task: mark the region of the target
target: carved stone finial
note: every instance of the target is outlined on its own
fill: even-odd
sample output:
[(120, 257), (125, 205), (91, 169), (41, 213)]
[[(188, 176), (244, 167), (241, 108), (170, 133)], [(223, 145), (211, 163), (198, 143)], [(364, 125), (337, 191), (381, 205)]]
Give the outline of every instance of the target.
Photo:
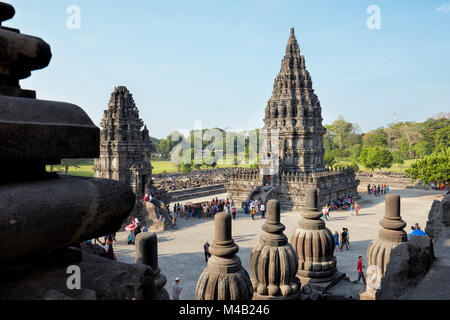
[(157, 234), (150, 232), (142, 232), (136, 236), (135, 242), (136, 246), (135, 261), (136, 263), (145, 264), (149, 266), (153, 269), (153, 278), (157, 291), (156, 300), (169, 300), (169, 294), (164, 287), (167, 282), (166, 276), (162, 274), (160, 269), (158, 265), (158, 255)]
[(297, 275), (304, 286), (308, 282), (317, 283), (329, 281), (333, 280), (337, 272), (336, 265), (336, 257), (334, 257), (334, 239), (330, 230), (325, 227), (325, 223), (321, 218), (321, 214), (318, 210), (318, 206), (317, 189), (311, 188), (306, 190), (305, 209), (301, 212), (302, 218), (299, 222), (297, 229), (294, 231), (291, 242), (298, 255), (298, 270)]
[(196, 300), (251, 300), (253, 295), (253, 291), (249, 275), (246, 270), (242, 267), (240, 259), (236, 254), (239, 250), (239, 248), (232, 239), (231, 214), (222, 212), (215, 215), (215, 238), (209, 249), (212, 256), (208, 261), (208, 265), (200, 276), (197, 283), (196, 290)]
[(250, 265), (251, 279), (254, 291), (253, 300), (275, 300), (294, 299), (298, 297), (300, 293), (300, 282), (296, 277), (298, 266), (298, 258), (296, 253), (292, 246), (288, 243), (288, 239), (284, 234), (285, 226), (280, 223), (280, 205), (278, 200), (269, 200), (267, 204), (267, 218), (262, 228), (263, 232), (257, 245), (252, 251), (250, 258)]
[(0, 3), (0, 27), (2, 23), (2, 22), (11, 19), (15, 14), (15, 10), (13, 6), (9, 4), (1, 2)]
[(0, 40), (3, 44), (0, 48), (0, 95), (23, 97), (28, 98), (36, 98), (35, 92), (30, 90), (20, 90), (19, 80), (27, 78), (31, 75), (31, 71), (44, 68), (49, 64), (51, 57), (51, 50), (49, 45), (44, 41), (37, 37), (22, 34), (16, 29), (8, 28), (3, 26), (3, 22), (11, 18), (15, 15), (15, 11), (14, 7), (8, 4), (0, 2)]
[(379, 238), (370, 243), (367, 252), (367, 261), (368, 265), (367, 274), (367, 285), (366, 292), (361, 295), (365, 299), (375, 299), (375, 293), (381, 283), (381, 279), (385, 273), (387, 264), (389, 263), (392, 250), (399, 245), (407, 241), (407, 235), (403, 228), (407, 225), (402, 219), (400, 215), (400, 196), (395, 194), (386, 195), (385, 204), (385, 214), (380, 223), (382, 228), (379, 232)]

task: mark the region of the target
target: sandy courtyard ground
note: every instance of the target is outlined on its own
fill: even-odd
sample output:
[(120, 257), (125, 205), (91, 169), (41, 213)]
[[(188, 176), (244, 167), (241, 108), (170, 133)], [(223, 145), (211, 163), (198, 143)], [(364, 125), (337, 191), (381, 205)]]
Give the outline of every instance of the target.
[[(206, 266), (203, 250), (203, 245), (207, 240), (210, 244), (214, 238), (213, 220), (199, 219), (186, 220), (178, 218), (176, 229), (157, 233), (158, 239), (158, 246), (159, 266), (168, 280), (165, 287), (171, 296), (171, 287), (176, 277), (180, 277), (183, 290), (180, 297), (181, 300), (195, 300), (195, 287), (200, 274)], [(370, 242), (378, 236), (379, 222), (385, 213), (384, 196), (375, 197), (359, 192), (362, 198), (359, 202), (361, 207), (359, 216), (351, 216), (349, 211), (331, 211), (331, 220), (327, 221), (326, 225), (333, 234), (335, 230), (341, 232), (343, 227), (348, 227), (351, 247), (348, 251), (336, 252), (338, 270), (347, 274), (351, 280), (357, 280), (356, 265), (358, 256), (362, 255), (366, 263), (366, 251)], [(409, 234), (410, 226), (418, 222), (424, 229), (433, 200), (441, 200), (443, 193), (417, 189), (395, 189), (390, 192), (401, 195), (401, 216), (407, 224), (405, 231)], [(249, 272), (249, 259), (252, 248), (257, 244), (263, 221), (258, 214), (254, 221), (240, 209), (232, 226), (233, 238), (240, 248), (238, 254), (245, 269)], [(127, 233), (123, 232), (118, 234), (115, 250), (119, 260), (128, 263), (135, 263), (134, 246), (126, 243)], [(282, 212), (281, 221), (286, 227), (285, 234), (290, 239), (300, 218), (300, 212)], [(217, 197), (226, 197), (226, 194)]]

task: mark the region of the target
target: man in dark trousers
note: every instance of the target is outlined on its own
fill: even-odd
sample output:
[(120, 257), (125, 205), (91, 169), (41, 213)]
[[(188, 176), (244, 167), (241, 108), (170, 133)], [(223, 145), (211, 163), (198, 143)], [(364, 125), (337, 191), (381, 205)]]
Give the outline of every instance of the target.
[(344, 229), (343, 227), (343, 232), (341, 234), (341, 243), (340, 247), (341, 251), (344, 245), (346, 246), (346, 250), (350, 249), (349, 248), (348, 241), (348, 234), (345, 227)]
[(361, 277), (365, 286), (366, 284), (366, 280), (364, 275), (363, 268), (365, 268), (365, 267), (362, 263), (362, 256), (359, 256), (358, 263), (357, 261), (357, 266), (358, 278), (356, 282), (359, 282), (361, 279)]

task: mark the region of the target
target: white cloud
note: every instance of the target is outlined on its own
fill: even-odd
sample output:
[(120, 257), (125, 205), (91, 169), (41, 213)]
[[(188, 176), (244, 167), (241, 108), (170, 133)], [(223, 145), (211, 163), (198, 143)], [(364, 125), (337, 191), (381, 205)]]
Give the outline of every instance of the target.
[(443, 14), (445, 14), (450, 13), (450, 3), (446, 3), (436, 9), (436, 11), (441, 12)]

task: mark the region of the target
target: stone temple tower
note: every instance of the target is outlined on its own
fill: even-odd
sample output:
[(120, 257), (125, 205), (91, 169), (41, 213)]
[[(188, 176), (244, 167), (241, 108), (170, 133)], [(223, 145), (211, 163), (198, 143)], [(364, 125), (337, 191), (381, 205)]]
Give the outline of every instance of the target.
[(299, 46), (294, 34), (294, 28), (291, 28), (290, 35), (282, 63), (280, 72), (275, 79), (272, 95), (267, 104), (265, 111), (264, 127), (267, 131), (269, 137), (274, 130), (279, 130), (279, 160), (280, 172), (316, 172), (325, 171), (323, 159), (325, 150), (323, 144), (323, 137), (326, 131), (322, 125), (322, 115), (320, 102), (312, 87), (311, 77), (305, 66), (305, 57), (301, 55)]
[(139, 116), (139, 112), (136, 106), (132, 95), (125, 86), (118, 86), (113, 91), (108, 105), (108, 109), (104, 111), (104, 116), (101, 123), (100, 146), (100, 159), (95, 159), (94, 170), (94, 176), (97, 178), (103, 178), (117, 180), (131, 186), (137, 198), (142, 198), (147, 189), (151, 185), (152, 173), (152, 168), (150, 162), (152, 149), (152, 145), (147, 128), (143, 123)]
[[(324, 150), (323, 137), (326, 131), (322, 124), (322, 108), (318, 98), (312, 87), (311, 77), (305, 65), (305, 58), (301, 53), (294, 32), (292, 27), (281, 65), (281, 69), (274, 82), (273, 91), (265, 109), (264, 126), (261, 134), (263, 142), (260, 151), (260, 170), (237, 168), (230, 175), (229, 182), (226, 187), (230, 198), (237, 202), (247, 202), (260, 199), (265, 202), (274, 198), (278, 199), (283, 210), (301, 209), (305, 207), (306, 188), (318, 189), (318, 201), (319, 207), (332, 199), (348, 196), (358, 198), (357, 188), (359, 183), (352, 168), (335, 171), (328, 171), (324, 165)], [(268, 184), (270, 188), (257, 188)]]

